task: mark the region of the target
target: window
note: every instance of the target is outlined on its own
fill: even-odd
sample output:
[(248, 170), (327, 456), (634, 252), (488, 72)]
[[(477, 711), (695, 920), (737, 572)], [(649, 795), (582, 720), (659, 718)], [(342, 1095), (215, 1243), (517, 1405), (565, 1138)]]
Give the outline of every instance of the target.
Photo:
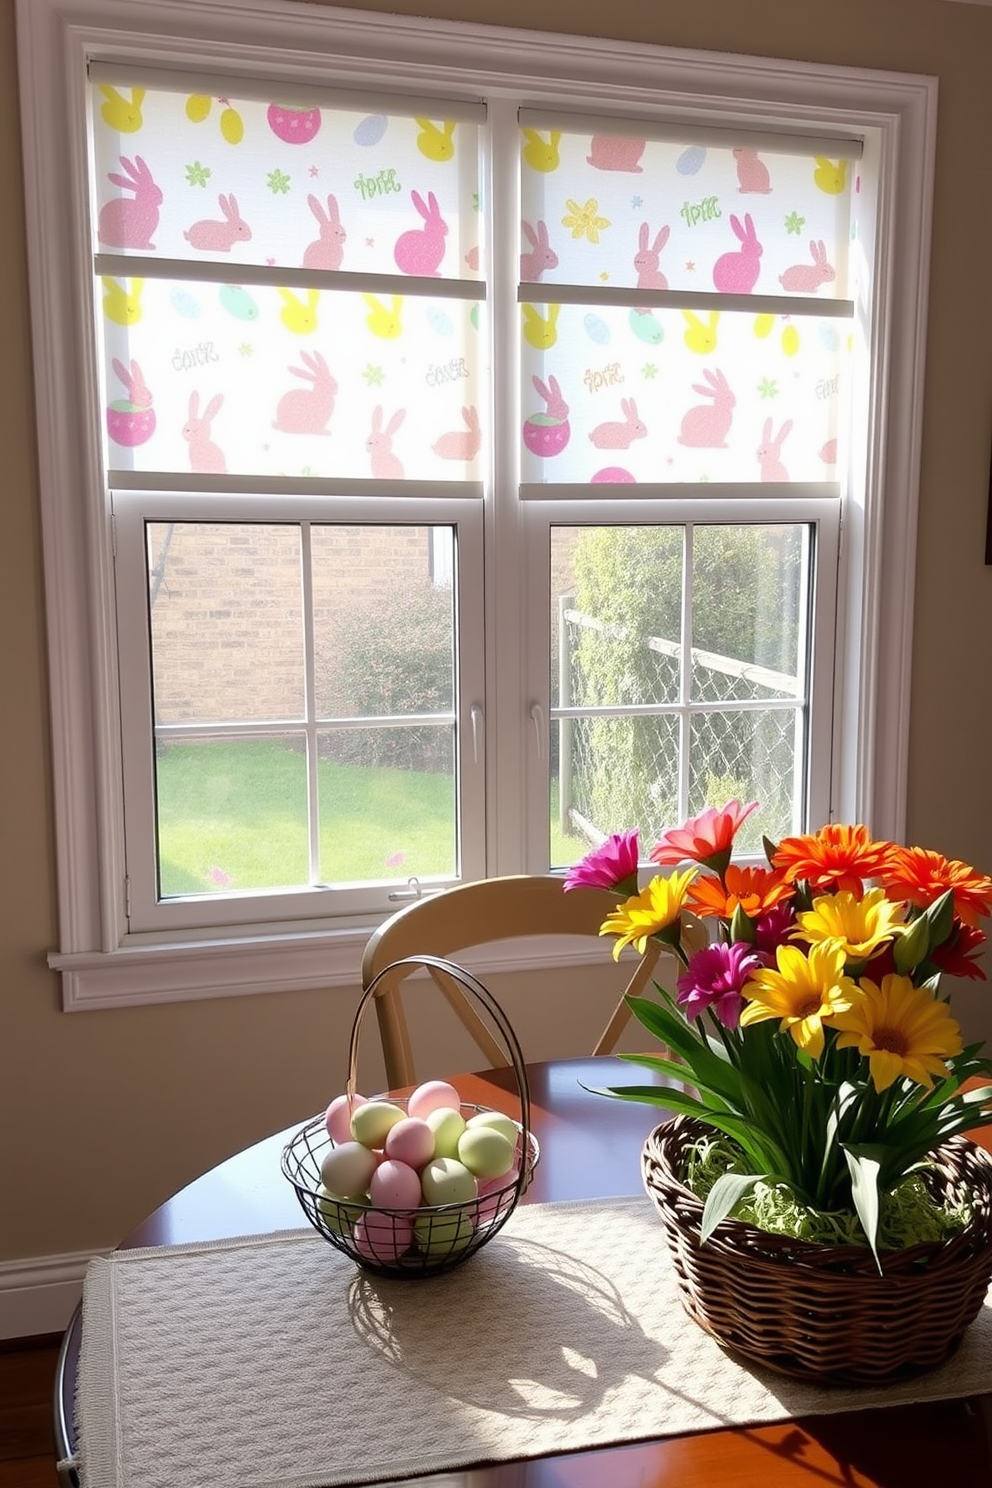
[(637, 823), (647, 834), (734, 793), (763, 802), (755, 842), (837, 815), (871, 816), (875, 830), (899, 835), (913, 555), (914, 413), (919, 393), (932, 128), (928, 80), (704, 57), (571, 39), (567, 66), (557, 38), (284, 5), (225, 7), (36, 0), (19, 8), (24, 95), (57, 779), (66, 1006), (351, 980), (368, 927), (406, 897), (459, 879), (564, 866), (603, 833)]

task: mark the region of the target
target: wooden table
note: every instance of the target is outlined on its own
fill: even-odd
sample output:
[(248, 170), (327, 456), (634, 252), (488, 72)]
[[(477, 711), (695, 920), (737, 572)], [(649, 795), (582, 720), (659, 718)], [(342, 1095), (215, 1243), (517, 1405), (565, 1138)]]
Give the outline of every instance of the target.
[[(447, 1488), (677, 1488), (892, 1488), (920, 1488), (951, 1479), (979, 1485), (992, 1483), (992, 1394), (969, 1398), (798, 1419), (779, 1425), (714, 1431), (632, 1445), (469, 1469), (442, 1475)], [(542, 1154), (525, 1203), (642, 1193), (639, 1162), (642, 1139), (668, 1114), (660, 1108), (606, 1099), (583, 1090), (583, 1086), (644, 1083), (644, 1071), (610, 1058), (549, 1062), (528, 1066), (533, 1128)], [(125, 1247), (144, 1247), (212, 1240), (302, 1226), (305, 1220), (293, 1190), (280, 1173), (279, 1153), (294, 1128), (266, 1139), (214, 1168), (155, 1211), (123, 1242)], [(517, 1113), (513, 1072), (500, 1070), (454, 1078), (464, 1100)], [(79, 1344), (78, 1314), (67, 1332), (55, 1404), (70, 1446), (73, 1395)], [(423, 1477), (416, 1482), (430, 1488), (443, 1478)]]

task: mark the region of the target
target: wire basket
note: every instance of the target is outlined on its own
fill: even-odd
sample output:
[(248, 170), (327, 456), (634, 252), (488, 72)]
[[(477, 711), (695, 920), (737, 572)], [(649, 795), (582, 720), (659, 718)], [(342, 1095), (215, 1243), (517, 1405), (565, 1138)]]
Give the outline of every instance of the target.
[(931, 1370), (949, 1357), (983, 1306), (992, 1273), (992, 1158), (968, 1139), (956, 1135), (934, 1151), (924, 1177), (935, 1198), (954, 1204), (967, 1203), (972, 1215), (961, 1231), (950, 1238), (882, 1253), (882, 1274), (867, 1246), (821, 1244), (764, 1231), (738, 1219), (724, 1219), (703, 1245), (699, 1241), (703, 1204), (681, 1180), (687, 1148), (708, 1128), (692, 1118), (679, 1116), (653, 1130), (642, 1151), (643, 1183), (661, 1218), (686, 1313), (726, 1347), (780, 1373), (824, 1383), (879, 1384)]
[[(455, 963), (424, 954), (400, 959), (383, 968), (366, 988), (357, 1009), (351, 1033), (346, 1094), (355, 1095), (359, 1040), (363, 1019), (381, 981), (399, 966), (436, 968), (455, 981), (484, 1008), (499, 1035), (515, 1076), (522, 1120), (513, 1123), (518, 1131), (513, 1164), (503, 1183), (487, 1184), (485, 1192), (468, 1201), (395, 1210), (373, 1206), (367, 1200), (337, 1197), (328, 1193), (321, 1182), (322, 1161), (335, 1144), (328, 1133), (324, 1112), (312, 1118), (293, 1135), (283, 1150), (280, 1168), (293, 1187), (308, 1220), (326, 1240), (368, 1271), (396, 1277), (413, 1278), (439, 1274), (469, 1259), (503, 1227), (529, 1185), (539, 1156), (539, 1147), (530, 1127), (530, 1100), (525, 1066), (517, 1038), (497, 1001), (475, 977)], [(495, 1109), (463, 1102), (459, 1108), (464, 1119)], [(386, 1094), (377, 1097), (406, 1110), (407, 1099)]]

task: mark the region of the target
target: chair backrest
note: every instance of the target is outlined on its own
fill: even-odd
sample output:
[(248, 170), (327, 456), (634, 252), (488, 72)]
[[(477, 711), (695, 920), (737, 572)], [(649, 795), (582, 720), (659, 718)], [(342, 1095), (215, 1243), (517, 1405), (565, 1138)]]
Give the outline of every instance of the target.
[[(457, 952), (491, 942), (535, 936), (562, 935), (598, 936), (603, 921), (620, 901), (608, 890), (584, 887), (564, 892), (562, 877), (517, 875), (468, 883), (406, 905), (385, 921), (371, 936), (364, 953), (362, 969), (363, 989), (393, 961), (422, 954), (457, 960)], [(417, 1078), (400, 985), (413, 968), (401, 967), (383, 979), (376, 990), (375, 1003), (389, 1088), (414, 1084)], [(427, 970), (492, 1067), (508, 1064), (507, 1057), (459, 986), (432, 967)], [(610, 1053), (631, 1013), (623, 998), (641, 993), (647, 985), (663, 947), (652, 941), (639, 958), (592, 1053)], [(604, 952), (614, 944), (604, 940)]]

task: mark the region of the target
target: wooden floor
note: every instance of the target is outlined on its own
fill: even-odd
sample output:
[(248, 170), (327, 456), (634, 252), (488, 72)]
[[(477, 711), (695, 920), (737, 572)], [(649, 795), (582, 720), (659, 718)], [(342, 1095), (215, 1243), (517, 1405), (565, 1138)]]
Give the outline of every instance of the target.
[(37, 1339), (0, 1341), (0, 1488), (58, 1488), (52, 1421), (52, 1395), (60, 1338), (54, 1334)]

